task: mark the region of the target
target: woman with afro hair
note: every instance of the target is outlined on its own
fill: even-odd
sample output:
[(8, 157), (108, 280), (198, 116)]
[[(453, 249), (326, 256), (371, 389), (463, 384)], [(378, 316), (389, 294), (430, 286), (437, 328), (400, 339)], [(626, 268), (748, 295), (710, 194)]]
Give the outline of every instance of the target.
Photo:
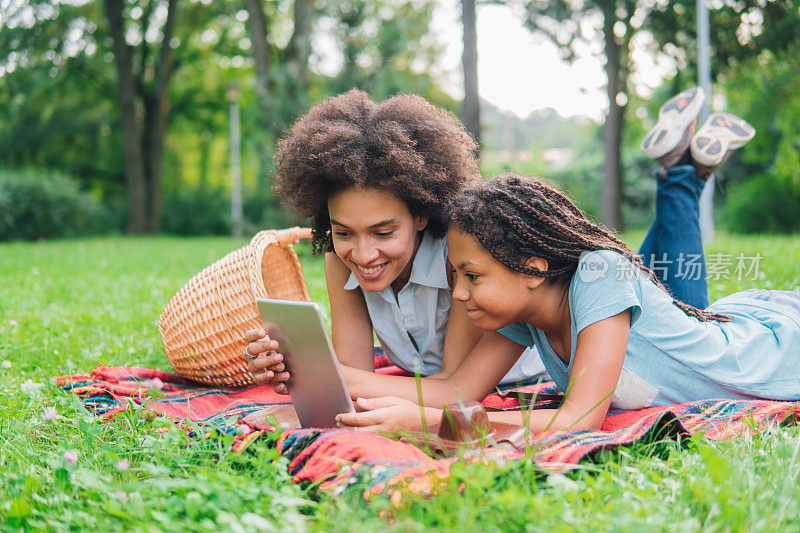
[[(364, 399), (390, 395), (417, 401), (415, 378), (381, 375), (374, 372), (373, 331), (390, 361), (405, 370), (421, 374), (424, 403), (437, 407), (456, 400), (457, 383), (451, 379), (457, 369), (462, 374), (485, 369), (486, 344), (473, 351), (482, 334), (467, 317), (462, 306), (451, 306), (452, 268), (447, 262), (446, 207), (461, 190), (481, 182), (474, 141), (452, 115), (417, 96), (403, 94), (376, 103), (364, 92), (353, 90), (315, 105), (295, 123), (276, 149), (276, 192), (300, 216), (311, 220), (313, 249), (325, 255), (325, 270), (331, 308), (333, 345), (352, 396), (362, 404), (370, 402)], [(274, 384), (277, 392), (286, 393), (287, 377), (277, 341), (267, 339), (263, 329), (247, 332), (248, 353), (255, 356), (248, 364), (256, 382)], [(497, 383), (525, 382), (542, 374), (543, 366), (536, 352), (528, 350), (512, 368), (497, 368)]]

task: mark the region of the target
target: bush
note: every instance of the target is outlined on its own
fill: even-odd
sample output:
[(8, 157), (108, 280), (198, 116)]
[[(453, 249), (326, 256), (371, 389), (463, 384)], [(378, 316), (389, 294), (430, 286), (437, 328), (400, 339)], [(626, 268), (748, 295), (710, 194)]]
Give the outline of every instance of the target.
[(163, 209), (163, 232), (184, 236), (191, 235), (222, 235), (231, 233), (230, 204), (230, 198), (227, 191), (221, 187), (195, 188), (184, 187), (176, 191), (170, 191), (165, 195)]
[[(229, 235), (233, 229), (230, 213), (230, 193), (225, 187), (197, 187), (191, 188), (185, 186), (179, 190), (169, 191), (164, 199), (163, 222), (163, 232), (179, 235)], [(278, 201), (261, 190), (244, 189), (243, 194), (243, 235), (249, 235), (263, 229), (283, 228), (298, 224), (297, 220), (280, 206)]]
[(800, 186), (771, 174), (766, 174), (751, 179), (730, 192), (727, 196), (724, 213), (729, 230), (734, 233), (788, 233), (800, 231)]
[(89, 193), (81, 191), (78, 181), (74, 178), (59, 172), (29, 169), (0, 169), (0, 240), (23, 239), (27, 240), (95, 234), (107, 231), (108, 213), (107, 209)]

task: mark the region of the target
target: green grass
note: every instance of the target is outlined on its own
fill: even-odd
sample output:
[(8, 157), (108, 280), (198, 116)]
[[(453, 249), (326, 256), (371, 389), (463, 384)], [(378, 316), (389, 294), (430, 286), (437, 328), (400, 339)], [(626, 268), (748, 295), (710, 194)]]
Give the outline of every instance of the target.
[[(774, 429), (727, 444), (696, 438), (686, 442), (654, 442), (608, 452), (569, 475), (545, 478), (531, 462), (523, 461), (502, 467), (457, 466), (439, 496), (429, 499), (407, 496), (398, 510), (383, 496), (364, 502), (357, 487), (338, 498), (290, 483), (284, 463), (266, 442), (259, 442), (240, 455), (230, 454), (230, 438), (189, 439), (183, 431), (163, 431), (172, 424), (136, 408), (110, 422), (102, 422), (84, 410), (80, 401), (54, 387), (54, 375), (86, 372), (98, 364), (148, 366), (169, 370), (156, 326), (157, 317), (170, 296), (203, 267), (246, 241), (226, 238), (183, 239), (179, 238), (119, 238), (0, 244), (0, 530), (174, 530), (384, 530), (576, 530), (800, 530), (800, 433), (797, 427)], [(800, 287), (800, 239), (796, 236), (719, 236), (707, 251), (763, 256), (759, 281), (724, 279), (712, 282), (712, 299), (753, 286), (788, 289)], [(321, 260), (301, 246), (300, 253), (313, 299), (328, 304)], [(60, 418), (46, 422), (41, 416), (54, 406)], [(630, 243), (638, 244), (642, 234), (628, 235)], [(456, 490), (466, 480), (463, 492)]]

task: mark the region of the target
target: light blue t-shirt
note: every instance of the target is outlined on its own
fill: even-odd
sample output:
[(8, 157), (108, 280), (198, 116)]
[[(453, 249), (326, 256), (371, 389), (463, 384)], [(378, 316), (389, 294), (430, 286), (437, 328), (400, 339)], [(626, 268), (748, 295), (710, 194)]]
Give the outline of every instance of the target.
[(631, 309), (631, 329), (621, 377), (612, 399), (612, 407), (630, 409), (668, 405), (711, 398), (800, 400), (800, 292), (753, 290), (730, 295), (709, 306), (708, 311), (732, 315), (732, 322), (702, 321), (687, 315), (673, 304), (672, 298), (622, 255), (612, 251), (602, 250), (584, 254), (570, 284), (568, 294), (571, 319), (571, 345), (570, 364), (565, 364), (552, 350), (544, 332), (526, 323), (518, 322), (501, 329), (500, 333), (521, 345), (537, 347), (545, 366), (560, 389), (567, 390), (579, 332), (587, 326)]
[[(392, 363), (409, 372), (419, 371), (423, 377), (442, 371), (444, 341), (451, 303), (451, 291), (447, 278), (447, 244), (444, 237), (435, 238), (425, 231), (413, 261), (409, 281), (397, 294), (389, 287), (379, 292), (367, 292), (362, 290), (372, 325), (385, 354)], [(545, 370), (536, 350), (527, 349), (500, 383), (504, 384), (528, 380), (541, 376)], [(343, 289), (349, 290), (360, 289), (356, 276), (352, 272)]]

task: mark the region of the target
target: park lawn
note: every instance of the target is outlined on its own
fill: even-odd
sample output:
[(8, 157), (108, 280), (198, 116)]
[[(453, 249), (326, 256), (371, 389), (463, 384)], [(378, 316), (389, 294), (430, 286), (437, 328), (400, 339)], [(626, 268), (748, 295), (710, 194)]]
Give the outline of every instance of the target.
[[(62, 530), (251, 530), (427, 530), (435, 527), (447, 530), (643, 530), (800, 530), (800, 432), (797, 427), (773, 429), (726, 444), (694, 438), (686, 442), (655, 442), (607, 452), (568, 475), (544, 477), (529, 460), (502, 467), (458, 466), (440, 495), (429, 499), (408, 496), (397, 509), (383, 496), (364, 502), (358, 486), (338, 498), (290, 483), (285, 462), (262, 440), (241, 454), (230, 454), (230, 438), (189, 439), (183, 431), (154, 432), (172, 424), (137, 408), (105, 424), (84, 410), (80, 401), (54, 387), (54, 375), (87, 372), (98, 364), (147, 366), (169, 370), (155, 323), (169, 297), (200, 269), (246, 241), (227, 238), (112, 238), (0, 244), (0, 530), (31, 529)], [(796, 236), (718, 236), (706, 252), (731, 254), (730, 273), (734, 271), (737, 256), (762, 256), (757, 281), (720, 278), (711, 282), (712, 299), (749, 287), (800, 288), (800, 238)], [(327, 305), (322, 262), (303, 245), (299, 249), (313, 299)], [(59, 418), (43, 421), (43, 414), (54, 406)], [(641, 233), (627, 236), (632, 244), (641, 241)], [(465, 481), (463, 493), (455, 489)]]

